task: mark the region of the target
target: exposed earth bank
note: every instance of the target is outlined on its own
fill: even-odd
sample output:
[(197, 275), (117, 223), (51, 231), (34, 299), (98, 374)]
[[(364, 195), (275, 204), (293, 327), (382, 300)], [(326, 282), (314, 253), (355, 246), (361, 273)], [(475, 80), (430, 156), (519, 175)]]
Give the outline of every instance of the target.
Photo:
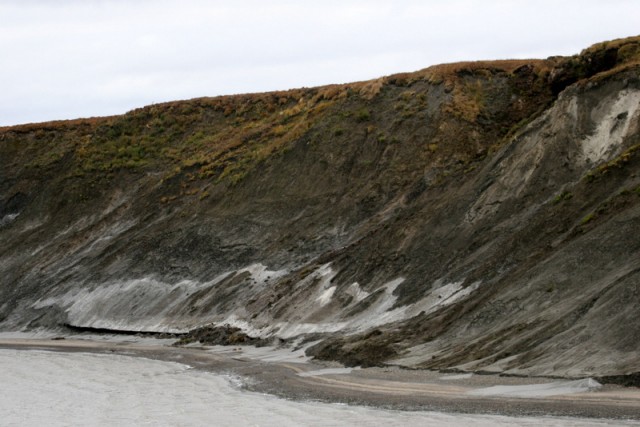
[(307, 354), (353, 366), (393, 366), (538, 376), (637, 378), (640, 362), (640, 37), (597, 44), (572, 57), (449, 64), (366, 82), (261, 94), (199, 99), (148, 106), (119, 116), (0, 128), (0, 330), (75, 328), (181, 333), (207, 326), (241, 328), (233, 339), (316, 343)]

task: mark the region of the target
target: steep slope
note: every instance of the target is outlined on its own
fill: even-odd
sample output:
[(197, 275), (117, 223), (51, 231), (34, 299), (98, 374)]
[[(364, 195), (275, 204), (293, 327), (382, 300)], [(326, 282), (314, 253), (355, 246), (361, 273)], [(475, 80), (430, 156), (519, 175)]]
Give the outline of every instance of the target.
[(639, 169), (640, 37), (599, 44), (571, 58), (450, 64), (362, 83), (263, 94), (201, 99), (149, 106), (121, 116), (0, 128), (0, 272), (0, 327), (6, 330), (64, 325), (125, 330), (183, 331), (210, 324), (232, 324), (255, 336), (321, 341), (308, 351), (315, 356), (355, 364), (394, 363), (413, 367), (466, 369), (539, 375), (624, 375), (640, 370), (640, 291), (640, 184)]

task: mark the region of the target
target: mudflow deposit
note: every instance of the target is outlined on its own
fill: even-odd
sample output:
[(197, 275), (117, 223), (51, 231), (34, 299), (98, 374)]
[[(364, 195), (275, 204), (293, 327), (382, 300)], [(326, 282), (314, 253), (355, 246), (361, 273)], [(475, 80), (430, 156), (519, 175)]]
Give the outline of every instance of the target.
[(396, 365), (409, 367), (538, 376), (638, 378), (640, 363), (640, 36), (597, 44), (572, 57), (447, 64), (370, 81), (269, 93), (195, 99), (148, 106), (117, 116), (14, 126), (0, 129), (0, 331), (81, 329), (185, 333), (180, 341), (298, 345), (311, 342), (306, 354), (321, 360), (336, 360), (348, 366)]

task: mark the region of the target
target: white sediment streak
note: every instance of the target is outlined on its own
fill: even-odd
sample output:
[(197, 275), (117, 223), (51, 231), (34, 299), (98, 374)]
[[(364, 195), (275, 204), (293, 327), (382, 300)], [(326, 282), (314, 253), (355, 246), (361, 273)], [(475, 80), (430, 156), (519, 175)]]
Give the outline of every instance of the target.
[(14, 213), (12, 214), (8, 214), (0, 218), (0, 227), (1, 227), (10, 223), (14, 221), (19, 215), (19, 213)]
[(332, 297), (336, 290), (336, 286), (332, 286), (323, 291), (317, 298), (318, 303), (322, 306), (326, 305), (330, 302)]
[(551, 382), (551, 383), (528, 385), (508, 386), (496, 386), (469, 391), (468, 394), (478, 396), (504, 396), (526, 398), (535, 398), (552, 396), (587, 392), (599, 389), (601, 384), (590, 378), (578, 380)]
[[(291, 295), (298, 298), (294, 308), (288, 312), (285, 321), (269, 321), (267, 316), (257, 320), (244, 304), (246, 300), (260, 296), (263, 289), (285, 274), (286, 270), (274, 271), (261, 264), (254, 264), (238, 270), (224, 273), (207, 282), (184, 280), (174, 283), (168, 283), (149, 277), (83, 287), (79, 285), (63, 294), (44, 298), (35, 302), (32, 307), (36, 309), (55, 307), (66, 310), (68, 323), (75, 326), (130, 331), (184, 332), (208, 324), (228, 324), (238, 327), (251, 336), (290, 338), (304, 334), (337, 332), (356, 333), (386, 324), (407, 319), (422, 313), (430, 313), (466, 297), (479, 286), (479, 281), (464, 288), (461, 281), (444, 284), (443, 280), (436, 280), (425, 297), (412, 304), (394, 308), (397, 302), (396, 290), (405, 280), (401, 277), (389, 281), (371, 292), (364, 291), (356, 281), (342, 289), (331, 281), (337, 274), (328, 263), (321, 266), (291, 288)], [(236, 277), (243, 282), (233, 283), (234, 301), (227, 301), (217, 296), (229, 291), (226, 286), (228, 280), (234, 281)], [(347, 306), (335, 304), (338, 292), (342, 292), (338, 301), (348, 301)], [(367, 306), (358, 312), (358, 303)], [(226, 301), (222, 307), (219, 301)], [(347, 317), (348, 312), (356, 313)]]
[(447, 380), (445, 381), (452, 380), (459, 380), (468, 379), (472, 377), (474, 373), (463, 373), (465, 374), (460, 374), (446, 375), (439, 378), (441, 380)]
[(250, 273), (254, 281), (261, 284), (265, 284), (269, 281), (276, 279), (282, 276), (288, 272), (288, 270), (269, 270), (268, 267), (260, 263), (256, 263), (244, 268), (237, 271), (239, 273), (246, 272)]
[[(361, 289), (357, 283), (350, 285), (344, 293), (354, 297), (354, 301), (342, 311), (327, 317), (321, 322), (280, 322), (269, 328), (267, 333), (264, 329), (261, 334), (274, 334), (282, 338), (291, 338), (302, 334), (342, 332), (349, 333), (357, 333), (386, 324), (407, 319), (422, 313), (428, 314), (454, 303), (466, 297), (479, 287), (480, 282), (476, 282), (466, 287), (462, 286), (463, 281), (450, 283), (444, 285), (442, 280), (435, 281), (430, 292), (423, 298), (412, 304), (400, 307), (393, 308), (398, 299), (394, 294), (399, 285), (403, 283), (404, 278), (397, 278), (383, 285), (377, 290), (379, 294), (376, 298), (365, 310), (350, 317), (344, 317), (344, 313), (353, 308), (364, 299), (371, 295)], [(327, 282), (336, 274), (331, 271), (328, 266), (322, 266), (323, 273), (320, 277), (324, 280), (318, 287), (321, 291), (315, 299), (321, 307), (329, 303), (336, 291), (335, 286), (325, 288)]]
[(357, 367), (355, 368), (347, 367), (343, 368), (329, 368), (317, 370), (302, 372), (296, 374), (301, 377), (309, 377), (326, 375), (347, 374), (351, 373), (354, 369), (355, 370), (361, 369)]
[(607, 109), (603, 112), (604, 116), (593, 134), (583, 141), (582, 146), (583, 152), (586, 158), (592, 162), (597, 162), (606, 159), (606, 155), (622, 143), (623, 139), (627, 136), (630, 126), (640, 106), (640, 91), (636, 90), (624, 90), (619, 93), (617, 98), (609, 105), (607, 100), (601, 108)]
[[(91, 287), (76, 287), (63, 294), (41, 299), (35, 302), (31, 307), (38, 309), (56, 306), (66, 310), (69, 323), (75, 326), (120, 330), (181, 332), (212, 322), (216, 315), (220, 317), (226, 313), (219, 313), (212, 308), (211, 313), (200, 313), (197, 318), (190, 317), (188, 300), (195, 292), (204, 291), (209, 294), (217, 292), (216, 286), (230, 276), (245, 273), (251, 274), (244, 292), (250, 294), (267, 285), (269, 281), (282, 276), (286, 271), (272, 271), (262, 264), (254, 264), (242, 269), (221, 274), (210, 281), (202, 282), (191, 280), (184, 280), (174, 283), (167, 283), (150, 277), (105, 283)], [(244, 304), (244, 298), (239, 298), (237, 303), (240, 307)]]

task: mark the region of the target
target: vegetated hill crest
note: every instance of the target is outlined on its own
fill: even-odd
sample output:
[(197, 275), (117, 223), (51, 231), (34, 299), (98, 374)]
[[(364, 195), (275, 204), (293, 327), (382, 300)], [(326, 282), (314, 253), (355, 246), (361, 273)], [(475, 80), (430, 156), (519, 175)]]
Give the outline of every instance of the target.
[(184, 331), (210, 325), (230, 324), (255, 337), (321, 341), (307, 351), (314, 356), (356, 365), (388, 363), (427, 368), (451, 368), (537, 375), (624, 375), (639, 371), (640, 241), (640, 180), (638, 176), (640, 79), (640, 37), (598, 44), (573, 57), (449, 64), (365, 82), (251, 95), (205, 98), (149, 106), (118, 116), (0, 128), (0, 257), (0, 325), (3, 329), (77, 327), (155, 331)]

